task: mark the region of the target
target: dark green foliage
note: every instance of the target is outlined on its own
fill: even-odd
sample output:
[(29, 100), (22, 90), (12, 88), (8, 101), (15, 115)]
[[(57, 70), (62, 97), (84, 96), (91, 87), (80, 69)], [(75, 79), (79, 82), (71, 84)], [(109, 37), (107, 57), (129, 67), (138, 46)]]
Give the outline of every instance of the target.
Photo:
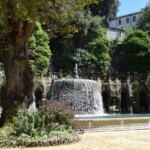
[(103, 75), (107, 73), (109, 65), (110, 65), (110, 58), (109, 51), (110, 43), (106, 37), (104, 36), (104, 32), (102, 28), (100, 28), (97, 33), (97, 38), (93, 39), (90, 43), (89, 41), (88, 47), (88, 51), (89, 51), (91, 55), (93, 55), (95, 59), (94, 62), (95, 65), (94, 74), (97, 76)]
[(88, 51), (88, 43), (99, 36), (98, 30), (101, 26), (102, 18), (98, 16), (93, 16), (90, 11), (83, 11), (77, 13), (77, 20), (76, 25), (78, 28), (78, 29), (72, 38), (68, 39), (63, 39), (65, 38), (60, 37), (51, 41), (52, 46), (51, 46), (53, 54), (52, 59), (53, 57), (53, 64), (57, 72), (61, 70), (63, 71), (63, 76), (73, 75), (75, 63), (78, 63), (80, 75), (88, 77), (91, 77), (92, 75), (91, 73), (94, 65), (95, 65), (93, 61), (95, 56), (91, 55)]
[(142, 29), (140, 30), (147, 31), (150, 35), (150, 1), (148, 4), (142, 12), (142, 13), (139, 19), (137, 24), (137, 28)]
[(40, 117), (39, 113), (35, 111), (35, 112), (28, 110), (22, 110), (20, 111), (19, 111), (16, 117), (14, 117), (12, 122), (14, 131), (15, 131), (15, 136), (19, 137), (20, 136), (24, 134), (32, 137), (38, 136), (42, 136), (47, 133), (44, 132), (44, 116), (42, 117)]
[(81, 42), (79, 43), (84, 42), (83, 44), (86, 45), (88, 42), (89, 41), (93, 38), (94, 38), (96, 33), (97, 33), (97, 30), (101, 27), (102, 19), (100, 16), (93, 16), (91, 12), (92, 11), (81, 11), (83, 12), (78, 12), (77, 18), (78, 18), (77, 22), (76, 23), (78, 28), (77, 33), (75, 36), (76, 38), (80, 38), (80, 40)]
[(0, 129), (0, 147), (19, 146), (32, 146), (32, 144), (36, 145), (37, 146), (43, 146), (39, 143), (42, 143), (44, 140), (47, 145), (52, 145), (48, 142), (50, 141), (57, 140), (63, 140), (71, 137), (73, 133), (72, 127), (73, 123), (73, 119), (74, 115), (71, 111), (67, 109), (66, 105), (61, 103), (55, 102), (44, 102), (39, 111), (24, 110), (20, 110), (17, 114), (13, 119), (11, 123)]
[(99, 0), (99, 3), (95, 4), (91, 4), (89, 7), (92, 12), (92, 13), (94, 16), (97, 15), (105, 18), (103, 22), (103, 25), (106, 27), (108, 27), (108, 20), (111, 20), (115, 18), (117, 14), (119, 5), (119, 3), (120, 5), (119, 0)]
[(79, 75), (85, 77), (96, 77), (105, 75), (107, 73), (109, 65), (110, 65), (110, 60), (109, 49), (110, 43), (105, 36), (105, 33), (103, 29), (101, 28), (99, 28), (95, 34), (95, 35), (87, 44), (85, 48), (86, 49), (76, 48), (66, 51), (65, 55), (64, 53), (64, 58), (66, 62), (65, 67), (68, 72), (71, 71), (72, 73), (76, 62), (78, 64), (79, 70)]
[[(76, 47), (77, 52), (75, 52), (76, 56), (76, 60), (75, 62), (79, 64), (79, 69), (81, 65), (81, 71), (82, 75), (84, 75), (88, 77), (97, 77), (100, 75), (104, 75), (107, 71), (110, 64), (109, 47), (109, 42), (106, 37), (104, 29), (101, 26), (102, 18), (98, 16), (92, 16), (91, 12), (87, 12), (85, 11), (81, 16), (82, 19), (79, 19), (78, 26), (80, 30), (79, 31), (77, 37), (78, 42), (79, 42), (77, 46), (76, 44), (77, 49)], [(79, 51), (79, 49), (77, 48), (81, 48), (85, 50)]]
[(51, 54), (50, 48), (49, 45), (49, 38), (47, 34), (43, 31), (40, 24), (38, 22), (36, 25), (36, 29), (35, 29), (31, 38), (30, 37), (29, 47), (31, 51), (30, 64), (31, 64), (34, 71), (37, 71), (42, 73), (46, 73), (48, 69), (49, 61)]
[(134, 31), (129, 34), (128, 35), (124, 42), (122, 46), (124, 51), (124, 60), (126, 64), (127, 70), (127, 71), (131, 72), (146, 73), (148, 71), (150, 71), (150, 50), (149, 52), (150, 46), (150, 39), (147, 33), (144, 32), (140, 30), (136, 30), (138, 31)]
[(63, 57), (66, 62), (65, 67), (67, 72), (69, 73), (69, 72), (73, 73), (74, 71), (74, 67), (76, 63), (78, 64), (79, 72), (79, 76), (91, 76), (92, 70), (91, 71), (93, 64), (94, 66), (93, 61), (96, 58), (92, 55), (86, 50), (79, 48), (75, 48), (77, 49), (74, 49), (70, 50), (65, 52), (67, 53), (64, 53)]
[(98, 16), (93, 17), (90, 11), (84, 11), (78, 13), (78, 22), (76, 23), (78, 28), (77, 32), (72, 39), (66, 40), (65, 43), (68, 43), (68, 47), (67, 45), (64, 50), (61, 50), (62, 54), (61, 55), (63, 56), (60, 56), (64, 65), (63, 66), (63, 72), (73, 76), (74, 71), (74, 67), (76, 63), (78, 64), (79, 76), (91, 78), (92, 77), (97, 77), (100, 75), (105, 75), (107, 71), (110, 64), (109, 45), (110, 42), (106, 38), (104, 29), (101, 26), (102, 18)]

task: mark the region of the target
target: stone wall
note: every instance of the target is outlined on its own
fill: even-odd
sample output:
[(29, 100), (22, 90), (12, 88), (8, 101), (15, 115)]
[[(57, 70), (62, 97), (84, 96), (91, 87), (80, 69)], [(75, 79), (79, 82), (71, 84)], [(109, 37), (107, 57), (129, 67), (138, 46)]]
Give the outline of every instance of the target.
[(109, 113), (115, 113), (113, 112), (120, 113), (146, 113), (150, 111), (150, 73), (138, 75), (136, 73), (132, 75), (125, 75), (125, 74), (114, 76), (116, 77), (110, 77), (110, 76), (107, 78), (102, 80), (98, 80), (97, 82), (99, 86), (100, 91), (102, 92), (104, 107), (105, 107), (105, 111)]

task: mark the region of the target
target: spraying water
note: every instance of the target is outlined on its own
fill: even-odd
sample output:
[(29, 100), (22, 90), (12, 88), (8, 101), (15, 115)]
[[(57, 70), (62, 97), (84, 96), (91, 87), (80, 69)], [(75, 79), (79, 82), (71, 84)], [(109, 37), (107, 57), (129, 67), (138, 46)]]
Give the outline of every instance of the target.
[(99, 91), (95, 81), (94, 80), (78, 79), (64, 79), (60, 80), (55, 80), (52, 86), (51, 97), (52, 100), (62, 101), (66, 101), (68, 105), (69, 108), (75, 111), (75, 113), (80, 115), (87, 114), (104, 114), (103, 104), (102, 99), (101, 93)]

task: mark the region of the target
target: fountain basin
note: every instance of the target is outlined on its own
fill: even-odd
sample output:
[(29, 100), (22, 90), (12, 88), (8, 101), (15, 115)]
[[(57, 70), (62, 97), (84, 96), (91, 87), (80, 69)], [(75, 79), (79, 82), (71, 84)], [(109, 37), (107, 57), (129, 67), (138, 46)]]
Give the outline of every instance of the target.
[(106, 114), (102, 115), (98, 114), (94, 115), (75, 115), (75, 120), (88, 120), (103, 119), (108, 119), (106, 118), (111, 119), (115, 118), (113, 119), (120, 118), (137, 118), (150, 117), (150, 113), (146, 113), (148, 114)]
[(125, 127), (141, 126), (145, 126), (150, 127), (150, 114), (118, 114), (114, 115), (109, 115), (101, 116), (95, 115), (91, 116), (75, 116), (75, 120), (74, 121), (78, 129), (87, 129), (102, 128), (100, 129), (109, 128), (121, 128), (121, 129)]

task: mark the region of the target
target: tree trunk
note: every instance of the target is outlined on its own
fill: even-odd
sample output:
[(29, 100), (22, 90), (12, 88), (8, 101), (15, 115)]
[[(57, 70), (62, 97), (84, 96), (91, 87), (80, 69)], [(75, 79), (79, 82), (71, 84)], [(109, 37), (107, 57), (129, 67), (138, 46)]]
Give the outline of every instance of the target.
[(28, 96), (32, 93), (33, 83), (33, 79), (34, 75), (30, 67), (28, 59), (28, 45), (29, 39), (35, 26), (33, 22), (25, 21), (14, 21), (16, 22), (11, 22), (9, 25), (10, 29), (9, 30), (5, 35), (4, 42), (4, 47), (2, 55), (3, 56), (3, 60), (6, 79), (5, 98), (2, 105), (3, 109), (1, 116), (0, 122), (0, 126), (3, 126), (5, 122), (9, 122), (16, 113), (18, 110), (20, 106), (21, 108), (25, 102), (26, 104), (26, 100)]

